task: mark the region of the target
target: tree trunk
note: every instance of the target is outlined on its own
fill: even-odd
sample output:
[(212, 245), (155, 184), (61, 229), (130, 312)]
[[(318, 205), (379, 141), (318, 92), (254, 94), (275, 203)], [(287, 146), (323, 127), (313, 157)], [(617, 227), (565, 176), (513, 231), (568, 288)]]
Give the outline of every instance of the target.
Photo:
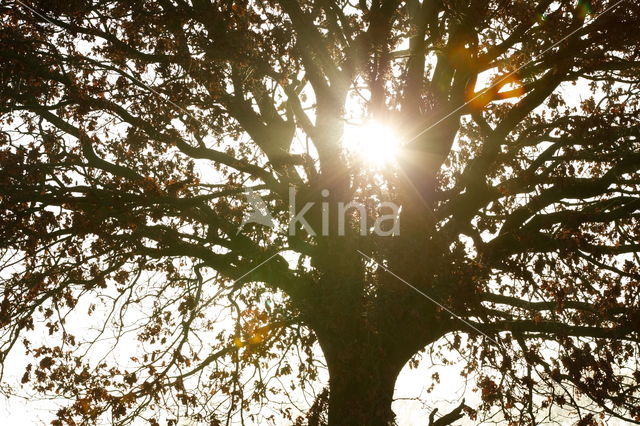
[(327, 356), (330, 377), (329, 408), (328, 418), (330, 426), (347, 425), (372, 426), (392, 425), (395, 417), (391, 407), (396, 379), (404, 363), (400, 362), (394, 362), (379, 356), (380, 352), (375, 350), (366, 350), (362, 347), (353, 346)]
[(329, 426), (384, 426), (393, 424), (395, 416), (391, 408), (396, 380), (402, 368), (415, 352), (428, 342), (426, 333), (407, 328), (398, 328), (398, 315), (403, 315), (402, 306), (394, 307), (384, 292), (380, 292), (381, 299), (372, 305), (363, 303), (363, 293), (366, 286), (362, 279), (365, 275), (361, 269), (352, 265), (361, 265), (359, 258), (347, 259), (345, 254), (358, 252), (339, 247), (331, 247), (321, 265), (326, 269), (321, 287), (324, 291), (314, 295), (313, 309), (307, 314), (306, 318), (317, 337), (327, 363), (329, 374), (329, 399), (328, 422)]

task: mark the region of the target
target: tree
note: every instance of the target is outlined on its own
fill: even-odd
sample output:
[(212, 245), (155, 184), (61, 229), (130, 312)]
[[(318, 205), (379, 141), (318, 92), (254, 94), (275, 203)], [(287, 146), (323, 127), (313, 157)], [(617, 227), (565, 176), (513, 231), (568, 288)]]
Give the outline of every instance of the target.
[[(460, 352), (468, 362), (464, 374), (475, 372), (483, 403), (472, 410), (462, 404), (433, 424), (448, 424), (466, 413), (474, 417), (497, 410), (512, 424), (548, 421), (553, 406), (575, 409), (581, 424), (596, 424), (600, 414), (640, 423), (638, 356), (639, 327), (640, 99), (640, 5), (632, 1), (594, 1), (322, 0), (268, 0), (50, 1), (14, 0), (1, 4), (0, 56), (2, 140), (0, 186), (2, 259), (2, 360), (22, 345), (32, 360), (21, 380), (39, 392), (65, 397), (69, 404), (57, 412), (57, 424), (146, 418), (156, 425), (162, 411), (170, 424), (183, 416), (214, 425), (286, 393), (305, 392), (305, 383), (322, 379), (316, 344), (321, 348), (330, 380), (309, 411), (309, 423), (380, 425), (393, 422), (392, 400), (395, 380), (403, 366), (427, 348)], [(373, 170), (342, 147), (346, 123), (355, 114), (396, 129), (403, 142), (397, 166)], [(385, 200), (400, 207), (398, 236), (359, 231), (361, 220), (380, 217)], [(244, 198), (248, 189), (262, 198), (278, 227), (249, 223), (238, 229), (250, 207)], [(340, 234), (338, 203), (362, 202), (365, 208), (346, 214), (346, 230)], [(91, 321), (100, 317), (100, 333), (74, 334), (69, 327)], [(302, 220), (287, 231), (292, 193), (296, 212), (311, 202)], [(103, 338), (121, 354), (102, 359)], [(275, 379), (289, 376), (300, 386), (293, 391)], [(262, 307), (267, 294), (273, 307)]]

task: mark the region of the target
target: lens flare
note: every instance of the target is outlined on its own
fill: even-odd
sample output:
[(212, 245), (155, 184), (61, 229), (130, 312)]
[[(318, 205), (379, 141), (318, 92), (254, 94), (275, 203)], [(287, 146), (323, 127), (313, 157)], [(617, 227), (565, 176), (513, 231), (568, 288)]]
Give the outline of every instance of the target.
[(370, 168), (380, 168), (394, 163), (398, 154), (400, 146), (400, 140), (397, 134), (389, 127), (377, 122), (367, 122), (362, 125), (346, 125), (343, 140), (343, 146), (349, 155), (355, 156)]

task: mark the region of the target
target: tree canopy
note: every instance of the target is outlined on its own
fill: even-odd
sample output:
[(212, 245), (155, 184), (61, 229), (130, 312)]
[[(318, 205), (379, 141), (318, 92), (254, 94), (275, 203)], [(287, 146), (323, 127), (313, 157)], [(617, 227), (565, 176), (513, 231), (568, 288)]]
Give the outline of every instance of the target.
[[(430, 417), (431, 424), (446, 425), (464, 416), (477, 422), (486, 417), (514, 424), (552, 423), (554, 410), (569, 409), (584, 426), (612, 417), (640, 424), (640, 297), (640, 71), (640, 4), (632, 0), (402, 0), (83, 0), (66, 1), (6, 0), (0, 6), (0, 240), (2, 267), (0, 274), (0, 362), (25, 351), (28, 361), (21, 385), (67, 402), (55, 415), (55, 424), (125, 423), (146, 418), (151, 424), (189, 419), (203, 424), (283, 422), (306, 424), (386, 425), (393, 421), (392, 401), (396, 377), (405, 364), (448, 362), (450, 354), (459, 354), (480, 395), (480, 404), (452, 406), (450, 414)], [(378, 168), (345, 147), (347, 129), (372, 123), (391, 129), (399, 138), (398, 159)], [(370, 232), (385, 202), (398, 206), (398, 232)], [(247, 192), (260, 196), (275, 226), (242, 222), (253, 206)], [(292, 213), (307, 205), (304, 221), (288, 226)], [(364, 206), (344, 212), (341, 224), (339, 203)]]

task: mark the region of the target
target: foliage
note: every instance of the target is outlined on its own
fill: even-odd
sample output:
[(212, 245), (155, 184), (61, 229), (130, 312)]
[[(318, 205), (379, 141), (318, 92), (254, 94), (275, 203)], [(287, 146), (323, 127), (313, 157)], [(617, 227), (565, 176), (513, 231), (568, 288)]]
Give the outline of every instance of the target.
[[(395, 379), (402, 366), (425, 348), (436, 348), (435, 359), (456, 350), (468, 361), (463, 374), (476, 376), (482, 405), (465, 411), (474, 417), (497, 411), (512, 424), (549, 421), (554, 406), (575, 410), (582, 424), (595, 424), (602, 414), (640, 423), (638, 348), (640, 320), (639, 282), (640, 132), (639, 113), (640, 5), (632, 1), (556, 1), (362, 0), (353, 3), (332, 0), (52, 1), (14, 0), (0, 4), (0, 138), (0, 201), (2, 362), (12, 350), (25, 350), (32, 360), (21, 381), (39, 392), (69, 401), (57, 414), (57, 425), (110, 420), (123, 424), (139, 417), (171, 424), (184, 417), (214, 425), (232, 418), (255, 422), (271, 417), (303, 422), (305, 415), (292, 409), (288, 399), (320, 390), (329, 373), (329, 390), (307, 404), (309, 421), (320, 423), (327, 405), (329, 423), (382, 424), (392, 420), (391, 401)], [(251, 224), (238, 233), (246, 209), (245, 188), (260, 192), (279, 224), (287, 223), (289, 188), (296, 188), (298, 203), (317, 202), (306, 217), (315, 229), (321, 228), (321, 190), (329, 190), (328, 202), (367, 201), (369, 215), (377, 214), (379, 201), (390, 200), (402, 206), (399, 237), (359, 236), (355, 215), (345, 236), (294, 233)], [(355, 113), (394, 127), (405, 142), (397, 166), (374, 172), (341, 148), (345, 123)], [(368, 255), (441, 305), (432, 303), (360, 253)], [(267, 295), (275, 301), (272, 313), (263, 306)]]

